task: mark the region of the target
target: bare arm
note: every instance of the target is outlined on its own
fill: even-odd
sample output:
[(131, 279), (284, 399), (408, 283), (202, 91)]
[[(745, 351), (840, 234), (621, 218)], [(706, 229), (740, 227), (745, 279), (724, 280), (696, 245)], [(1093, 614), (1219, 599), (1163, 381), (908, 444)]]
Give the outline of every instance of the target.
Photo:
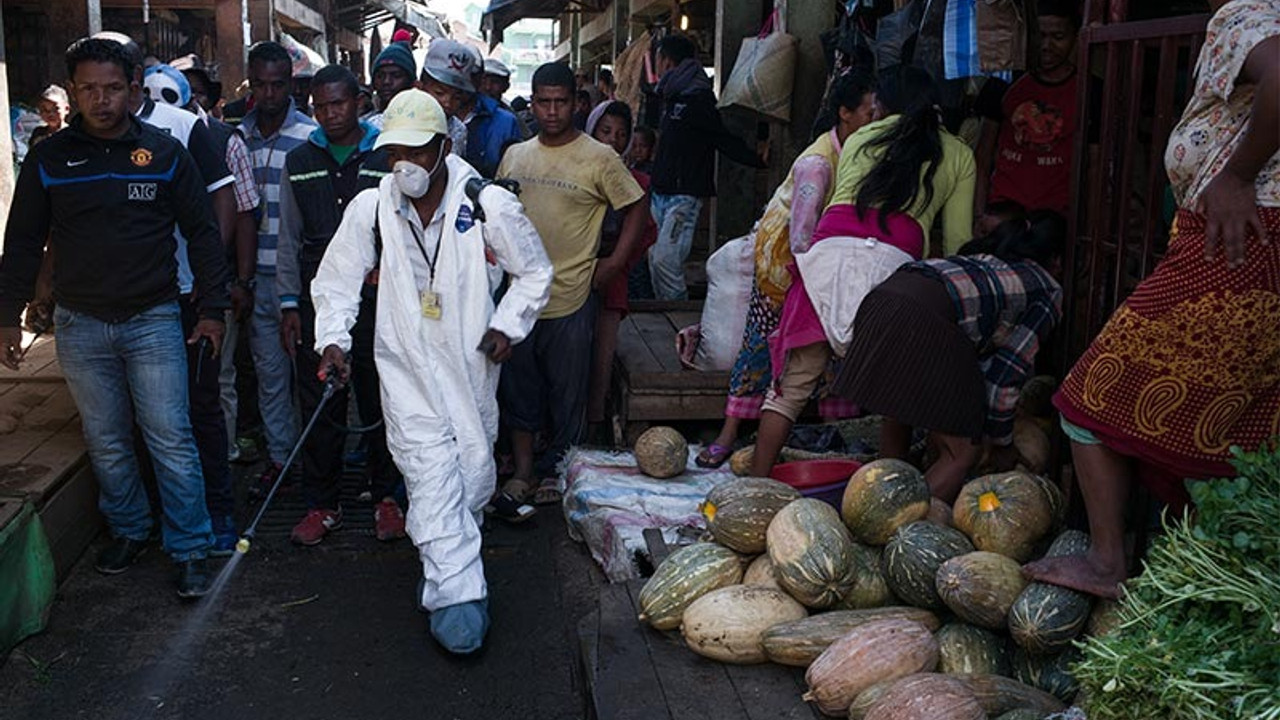
[(1255, 94), (1247, 129), (1239, 144), (1220, 173), (1207, 185), (1200, 198), (1198, 211), (1206, 217), (1205, 260), (1215, 259), (1220, 245), (1224, 250), (1229, 267), (1235, 268), (1244, 264), (1246, 253), (1246, 242), (1251, 230), (1264, 245), (1270, 242), (1257, 210), (1255, 182), (1259, 173), (1280, 147), (1280, 71), (1280, 36), (1273, 36), (1255, 46), (1250, 53), (1238, 80), (1238, 84), (1255, 84)]

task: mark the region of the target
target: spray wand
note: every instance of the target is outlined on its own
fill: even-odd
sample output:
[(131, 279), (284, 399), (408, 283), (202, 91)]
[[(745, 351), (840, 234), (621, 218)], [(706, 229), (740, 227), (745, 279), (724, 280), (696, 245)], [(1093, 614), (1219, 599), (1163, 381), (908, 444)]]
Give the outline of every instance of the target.
[(287, 458), (252, 522), (242, 535), (235, 547), (236, 553), (246, 554), (256, 533), (256, 529), (309, 434), (317, 422), (325, 406), (340, 386), (335, 369), (330, 366), (327, 370), (323, 392), (315, 410)]

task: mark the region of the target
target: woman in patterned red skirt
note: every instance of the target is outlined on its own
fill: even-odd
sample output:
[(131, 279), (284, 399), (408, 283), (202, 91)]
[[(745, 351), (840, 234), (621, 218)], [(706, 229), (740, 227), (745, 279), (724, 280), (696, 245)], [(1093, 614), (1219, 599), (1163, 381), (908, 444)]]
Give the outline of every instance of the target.
[(1055, 399), (1072, 446), (1077, 478), (1089, 516), (1092, 544), (1088, 555), (1047, 559), (1025, 566), (1028, 577), (1105, 597), (1116, 597), (1126, 576), (1122, 517), (1135, 473), (1157, 496), (1175, 506), (1188, 502), (1183, 481), (1231, 475), (1230, 448), (1236, 445), (1252, 451), (1280, 432), (1280, 8), (1275, 0), (1211, 0), (1214, 11), (1199, 60), (1194, 94), (1168, 145), (1165, 164), (1180, 208), (1166, 258), (1128, 298), (1072, 370)]

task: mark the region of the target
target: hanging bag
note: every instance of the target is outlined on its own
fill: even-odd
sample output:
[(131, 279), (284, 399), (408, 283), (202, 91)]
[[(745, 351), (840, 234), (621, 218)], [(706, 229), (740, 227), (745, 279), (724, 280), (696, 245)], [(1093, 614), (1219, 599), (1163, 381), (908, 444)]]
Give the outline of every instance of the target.
[(1011, 71), (1026, 70), (1026, 27), (1020, 0), (978, 0), (976, 7), (978, 50), (982, 72)]
[(783, 122), (789, 122), (798, 42), (793, 36), (774, 29), (779, 12), (775, 9), (756, 37), (744, 39), (732, 71), (723, 87), (718, 105), (722, 108), (734, 105), (742, 107)]

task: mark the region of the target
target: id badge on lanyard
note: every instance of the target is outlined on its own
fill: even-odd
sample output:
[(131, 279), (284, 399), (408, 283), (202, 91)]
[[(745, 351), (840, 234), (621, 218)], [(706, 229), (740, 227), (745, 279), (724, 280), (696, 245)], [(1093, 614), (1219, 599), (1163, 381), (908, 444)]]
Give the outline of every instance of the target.
[(429, 289), (421, 292), (421, 313), (424, 318), (435, 320), (441, 319), (442, 315), (442, 309), (440, 303), (440, 295)]
[(440, 320), (442, 316), (441, 296), (434, 289), (434, 278), (441, 245), (443, 244), (443, 233), (439, 239), (432, 255), (428, 256), (423, 241), (414, 225), (410, 222), (409, 227), (428, 267), (429, 273), (429, 280), (428, 287), (420, 294), (420, 303), (421, 315), (425, 318), (432, 320)]

